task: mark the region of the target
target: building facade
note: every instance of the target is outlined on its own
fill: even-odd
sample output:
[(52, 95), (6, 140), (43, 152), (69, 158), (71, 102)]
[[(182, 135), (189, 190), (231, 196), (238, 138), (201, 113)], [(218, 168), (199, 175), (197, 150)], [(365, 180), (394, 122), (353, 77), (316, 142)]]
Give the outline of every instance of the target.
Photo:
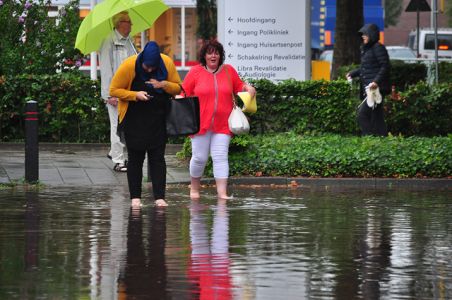
[[(197, 58), (198, 44), (196, 38), (196, 26), (197, 22), (196, 13), (196, 0), (162, 0), (170, 8), (157, 19), (153, 26), (144, 32), (144, 35), (138, 34), (134, 37), (134, 42), (138, 49), (142, 48), (142, 43), (151, 40), (156, 41), (160, 46), (162, 52), (170, 56), (174, 60), (176, 65), (180, 69), (196, 64)], [(92, 6), (104, 0), (80, 0), (80, 17), (83, 18), (89, 14)], [(68, 3), (68, 0), (53, 0), (52, 4), (56, 6), (62, 6)], [(182, 52), (185, 51), (185, 56), (182, 60)], [(184, 35), (181, 33), (184, 29)]]

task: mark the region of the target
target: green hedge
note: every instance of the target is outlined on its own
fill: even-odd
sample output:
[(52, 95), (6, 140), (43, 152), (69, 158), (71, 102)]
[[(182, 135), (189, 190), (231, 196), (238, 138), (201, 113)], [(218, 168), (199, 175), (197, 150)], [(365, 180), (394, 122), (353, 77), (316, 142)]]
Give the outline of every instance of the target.
[(250, 115), (251, 127), (252, 133), (260, 133), (294, 131), (300, 133), (323, 133), (323, 132), (343, 134), (356, 134), (359, 132), (356, 122), (356, 108), (360, 102), (356, 95), (357, 92), (352, 90), (346, 81), (305, 81), (287, 80), (275, 83), (265, 79), (261, 80), (249, 80), (257, 88), (258, 98), (258, 110), (256, 114)]
[(452, 83), (452, 63), (450, 62), (445, 62), (443, 61), (438, 64), (439, 82), (442, 83)]
[[(400, 60), (391, 60), (391, 76), (390, 81), (397, 91), (404, 91), (411, 86), (423, 81), (428, 81), (428, 73), (435, 71), (434, 65), (428, 66), (426, 63), (418, 62), (407, 63)], [(441, 61), (438, 65), (439, 83), (452, 83), (452, 63), (450, 62)], [(341, 66), (338, 71), (338, 78), (345, 78), (345, 74), (360, 66), (358, 65)], [(432, 77), (435, 74), (431, 74)]]
[[(308, 176), (331, 177), (392, 177), (396, 178), (415, 177), (449, 177), (452, 173), (452, 136), (427, 138), (423, 137), (389, 137), (385, 138), (377, 137), (346, 137), (337, 135), (305, 136), (291, 133), (250, 136), (244, 136), (234, 137), (231, 144), (229, 159), (231, 176), (254, 176), (258, 174), (262, 176)], [(187, 159), (191, 156), (190, 141), (186, 140), (182, 151), (177, 154), (180, 159)], [(209, 176), (213, 176), (210, 162), (205, 173)]]
[[(407, 89), (410, 85), (413, 85), (421, 81), (426, 81), (427, 77), (427, 66), (422, 63), (406, 63), (400, 60), (391, 60), (390, 62), (391, 64), (390, 81), (397, 91), (403, 91)], [(349, 72), (354, 69), (359, 67), (359, 65), (350, 65), (348, 66), (344, 66), (339, 68), (338, 73), (339, 78), (345, 79), (345, 74)], [(444, 70), (439, 74), (447, 74), (447, 67), (452, 64), (447, 64), (447, 66), (443, 66)]]
[(427, 75), (427, 66), (422, 63), (405, 63), (399, 60), (391, 60), (391, 77), (390, 81), (397, 91), (405, 91), (409, 86), (417, 84), (419, 82), (426, 81)]
[[(356, 109), (360, 102), (358, 98), (358, 84), (351, 86), (344, 80), (330, 81), (302, 81), (289, 80), (273, 83), (267, 79), (251, 81), (256, 87), (258, 95), (258, 110), (256, 114), (250, 116), (251, 130), (253, 134), (294, 131), (298, 133), (310, 133), (359, 134), (359, 130), (356, 122)], [(452, 132), (452, 123), (450, 119), (452, 112), (452, 83), (443, 83), (431, 86), (422, 81), (415, 85), (409, 86), (406, 91), (387, 96), (385, 102), (386, 120), (388, 128), (393, 135), (417, 135), (428, 136), (445, 135)]]
[(93, 81), (85, 75), (78, 71), (66, 73), (61, 73), (53, 75), (33, 75), (5, 76), (0, 79), (0, 135), (2, 141), (19, 141), (24, 139), (24, 115), (26, 101), (33, 100), (38, 101), (39, 119), (39, 141), (44, 142), (105, 142), (109, 140), (109, 127), (108, 114), (99, 94), (100, 89), (98, 81)]
[[(39, 108), (39, 139), (43, 142), (109, 142), (109, 127), (108, 114), (99, 94), (99, 82), (91, 80), (79, 71), (50, 75), (25, 75), (0, 77), (0, 141), (19, 141), (24, 139), (24, 108), (27, 100), (37, 100)], [(305, 81), (287, 80), (276, 83), (264, 79), (251, 81), (256, 87), (258, 94), (258, 112), (250, 116), (251, 130), (252, 134), (272, 133), (292, 131), (304, 134), (325, 134), (358, 135), (359, 131), (356, 121), (356, 109), (359, 103), (357, 83), (351, 86), (344, 80), (330, 81)], [(393, 135), (410, 135), (433, 136), (450, 134), (452, 129), (450, 119), (452, 112), (452, 82), (429, 86), (422, 81), (413, 86), (409, 86), (404, 92), (387, 97), (385, 106), (388, 128)]]
[(429, 85), (424, 82), (420, 82), (398, 95), (391, 100), (386, 101), (385, 110), (386, 108), (386, 121), (388, 126), (388, 130), (394, 134), (401, 134), (409, 136), (416, 135), (432, 136), (439, 135), (446, 135), (452, 133), (452, 124), (451, 120), (452, 112), (452, 83), (443, 83), (436, 85)]

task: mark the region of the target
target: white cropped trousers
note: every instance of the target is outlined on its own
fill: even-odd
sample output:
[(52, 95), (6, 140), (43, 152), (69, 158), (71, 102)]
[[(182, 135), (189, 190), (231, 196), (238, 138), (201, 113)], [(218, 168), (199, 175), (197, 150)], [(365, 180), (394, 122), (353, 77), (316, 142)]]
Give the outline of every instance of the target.
[(192, 156), (190, 162), (190, 176), (197, 178), (202, 177), (207, 162), (209, 157), (209, 152), (212, 158), (213, 166), (213, 173), (215, 178), (220, 179), (228, 178), (229, 174), (228, 152), (231, 136), (227, 134), (215, 133), (209, 131), (202, 135), (196, 135), (191, 139), (192, 151)]
[(118, 108), (109, 104), (106, 104), (108, 110), (110, 123), (110, 138), (111, 144), (109, 154), (112, 158), (113, 163), (118, 163), (124, 165), (125, 161), (125, 145), (121, 143), (119, 136), (117, 135), (118, 119)]

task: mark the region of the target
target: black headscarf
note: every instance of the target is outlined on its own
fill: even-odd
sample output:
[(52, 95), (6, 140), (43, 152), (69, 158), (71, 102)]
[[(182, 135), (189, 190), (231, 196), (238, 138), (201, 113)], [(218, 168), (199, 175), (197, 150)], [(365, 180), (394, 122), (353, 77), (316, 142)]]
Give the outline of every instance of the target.
[[(166, 80), (168, 73), (165, 65), (160, 53), (160, 49), (157, 43), (153, 41), (149, 41), (146, 45), (142, 52), (138, 56), (136, 61), (135, 70), (136, 76), (144, 81), (148, 81), (151, 79), (155, 79), (159, 81)], [(148, 67), (152, 67), (156, 68), (151, 72), (147, 72), (143, 69), (142, 64), (144, 64)], [(154, 89), (152, 86), (148, 84), (147, 87), (152, 90), (158, 93), (163, 93), (163, 89)]]

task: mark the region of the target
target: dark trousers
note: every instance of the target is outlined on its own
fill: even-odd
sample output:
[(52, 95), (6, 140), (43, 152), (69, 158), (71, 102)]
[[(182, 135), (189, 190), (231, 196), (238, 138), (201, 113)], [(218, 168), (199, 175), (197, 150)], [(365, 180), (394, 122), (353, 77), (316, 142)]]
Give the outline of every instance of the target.
[(147, 150), (139, 150), (128, 147), (128, 166), (127, 175), (129, 188), (130, 198), (141, 198), (143, 171), (143, 164), (146, 152), (148, 156), (149, 165), (154, 199), (165, 199), (166, 179), (166, 164), (164, 155), (166, 143), (160, 146), (146, 149)]
[(358, 110), (357, 117), (358, 123), (361, 130), (362, 135), (387, 136), (387, 129), (384, 118), (383, 102), (378, 105), (373, 109), (368, 106), (364, 101), (360, 106)]

